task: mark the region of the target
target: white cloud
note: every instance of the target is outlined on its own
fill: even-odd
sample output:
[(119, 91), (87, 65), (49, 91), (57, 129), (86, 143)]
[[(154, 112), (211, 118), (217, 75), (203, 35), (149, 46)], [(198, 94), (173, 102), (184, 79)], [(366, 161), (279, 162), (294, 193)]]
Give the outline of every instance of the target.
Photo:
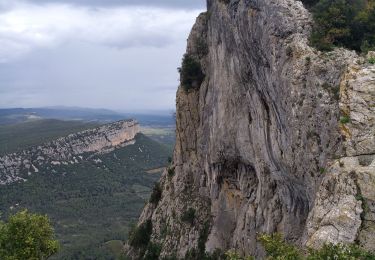
[(36, 49), (45, 48), (53, 48), (72, 41), (79, 41), (95, 45), (104, 45), (109, 47), (122, 48), (146, 46), (147, 47), (161, 47), (181, 41), (181, 35), (187, 35), (195, 18), (200, 10), (189, 10), (136, 7), (98, 8), (80, 7), (64, 4), (36, 5), (13, 1), (9, 8), (9, 1), (0, 1), (0, 6), (7, 6), (0, 14), (0, 62), (4, 63), (18, 58)]

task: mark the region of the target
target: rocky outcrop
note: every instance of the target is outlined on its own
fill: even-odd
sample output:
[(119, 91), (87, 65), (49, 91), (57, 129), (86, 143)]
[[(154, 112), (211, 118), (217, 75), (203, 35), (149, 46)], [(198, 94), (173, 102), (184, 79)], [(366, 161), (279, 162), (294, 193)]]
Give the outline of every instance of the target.
[[(171, 170), (164, 173), (161, 182), (163, 189), (161, 201), (156, 205), (148, 204), (142, 213), (140, 224), (151, 219), (153, 228), (151, 241), (162, 246), (162, 256), (174, 254), (182, 259), (188, 251), (205, 249), (210, 252), (218, 248), (224, 251), (234, 248), (241, 254), (261, 257), (264, 253), (256, 238), (259, 233), (281, 232), (288, 241), (300, 245), (318, 246), (326, 242), (357, 242), (375, 250), (371, 237), (375, 237), (374, 218), (374, 114), (374, 66), (367, 63), (354, 52), (342, 49), (327, 53), (322, 53), (307, 45), (312, 23), (310, 14), (298, 0), (208, 0), (208, 11), (199, 16), (188, 40), (187, 53), (199, 61), (206, 77), (199, 89), (186, 91), (181, 86), (177, 93), (177, 110), (176, 145)], [(195, 210), (193, 221), (184, 221), (184, 215), (191, 209)]]
[(328, 163), (327, 173), (317, 194), (314, 206), (310, 214), (307, 224), (307, 246), (319, 247), (326, 242), (345, 242), (350, 243), (357, 242), (369, 250), (375, 249), (375, 160), (375, 66), (352, 64), (343, 75), (340, 90), (341, 95), (340, 104), (341, 116), (340, 131), (344, 138), (343, 145), (344, 153), (338, 158), (332, 158)]
[(139, 124), (133, 120), (125, 120), (116, 122), (80, 132), (63, 137), (44, 145), (30, 148), (17, 153), (8, 154), (0, 157), (0, 185), (8, 184), (13, 182), (26, 180), (28, 176), (34, 173), (38, 173), (40, 168), (44, 168), (48, 166), (66, 165), (75, 164), (96, 153), (104, 153), (109, 152), (117, 147), (121, 147), (130, 144), (134, 141), (136, 134), (140, 132)]

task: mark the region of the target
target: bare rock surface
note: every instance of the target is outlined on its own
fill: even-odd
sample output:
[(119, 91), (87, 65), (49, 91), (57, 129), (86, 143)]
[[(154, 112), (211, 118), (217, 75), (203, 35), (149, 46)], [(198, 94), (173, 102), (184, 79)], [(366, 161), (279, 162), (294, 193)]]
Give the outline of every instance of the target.
[(341, 97), (340, 102), (341, 116), (340, 130), (344, 138), (343, 145), (344, 152), (340, 158), (330, 160), (327, 173), (318, 192), (314, 207), (310, 214), (307, 225), (308, 237), (307, 245), (318, 247), (325, 242), (343, 242), (352, 243), (356, 241), (369, 250), (375, 250), (375, 121), (375, 66), (352, 64), (344, 75), (340, 87)]
[[(233, 248), (243, 255), (254, 255), (261, 259), (264, 253), (256, 238), (259, 233), (281, 232), (288, 241), (301, 246), (307, 245), (317, 247), (327, 242), (357, 242), (370, 249), (375, 249), (374, 204), (375, 176), (374, 165), (374, 115), (374, 66), (368, 64), (354, 52), (339, 48), (327, 53), (319, 52), (308, 45), (312, 21), (311, 15), (298, 0), (208, 0), (208, 11), (198, 17), (188, 40), (187, 53), (200, 61), (205, 77), (200, 89), (185, 91), (181, 86), (177, 93), (177, 110), (176, 145), (171, 170), (164, 173), (161, 182), (163, 189), (161, 201), (156, 205), (148, 203), (141, 217), (139, 224), (151, 219), (153, 226), (152, 241), (162, 246), (162, 256), (175, 255), (181, 259), (189, 251), (199, 248), (203, 242), (207, 251), (212, 252), (218, 248), (224, 251)], [(183, 215), (191, 208), (195, 211), (193, 224), (183, 221)], [(210, 227), (208, 237), (203, 237), (206, 226)], [(135, 255), (131, 248), (129, 255)]]

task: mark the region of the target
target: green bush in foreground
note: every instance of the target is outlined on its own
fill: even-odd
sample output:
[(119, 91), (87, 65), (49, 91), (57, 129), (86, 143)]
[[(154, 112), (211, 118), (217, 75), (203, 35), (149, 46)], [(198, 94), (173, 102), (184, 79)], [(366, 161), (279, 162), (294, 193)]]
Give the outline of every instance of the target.
[(260, 235), (258, 238), (259, 242), (260, 241), (264, 248), (266, 252), (268, 257), (267, 259), (275, 259), (292, 260), (296, 260), (303, 259), (299, 249), (294, 246), (289, 244), (285, 242), (281, 235), (276, 233), (277, 234), (267, 235)]
[(9, 217), (8, 223), (0, 223), (0, 259), (7, 260), (14, 260), (23, 259), (34, 260), (47, 259), (58, 251), (59, 247), (58, 241), (54, 239), (54, 231), (47, 216), (28, 213), (27, 209)]
[(340, 244), (336, 245), (330, 244), (326, 244), (319, 250), (314, 250), (310, 249), (309, 254), (306, 259), (309, 260), (324, 260), (328, 259), (347, 260), (375, 260), (375, 254), (368, 252), (356, 245), (346, 245)]
[[(328, 244), (324, 245), (320, 250), (310, 249), (309, 248), (307, 254), (295, 246), (287, 243), (285, 241), (280, 234), (274, 234), (270, 235), (264, 234), (258, 237), (265, 250), (267, 260), (375, 260), (375, 254), (366, 251), (357, 245), (351, 245), (337, 244), (339, 245)], [(241, 257), (238, 253), (233, 250), (231, 250), (226, 253), (226, 260), (253, 260), (253, 257)]]
[(229, 250), (225, 255), (226, 255), (226, 259), (229, 260), (255, 260), (255, 258), (250, 256), (246, 257), (242, 257), (237, 253), (233, 250)]

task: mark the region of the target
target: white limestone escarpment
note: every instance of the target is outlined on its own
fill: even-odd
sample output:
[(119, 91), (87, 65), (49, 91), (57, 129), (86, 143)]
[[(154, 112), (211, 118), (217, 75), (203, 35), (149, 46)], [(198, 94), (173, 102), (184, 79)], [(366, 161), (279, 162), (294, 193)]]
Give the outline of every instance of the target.
[(139, 124), (134, 120), (123, 120), (73, 134), (55, 140), (40, 146), (33, 147), (16, 153), (6, 154), (0, 158), (0, 185), (3, 185), (19, 181), (24, 181), (30, 175), (34, 173), (38, 173), (40, 167), (44, 167), (48, 165), (64, 165), (75, 164), (85, 159), (83, 155), (88, 156), (94, 153), (104, 153), (109, 152), (118, 147), (122, 147), (134, 143), (135, 136), (140, 132)]
[[(199, 60), (206, 78), (199, 89), (186, 91), (181, 86), (177, 93), (177, 109), (176, 144), (173, 160), (174, 173), (165, 172), (161, 180), (162, 198), (156, 205), (150, 203), (144, 208), (139, 224), (151, 219), (153, 227), (151, 241), (162, 246), (162, 257), (173, 254), (182, 259), (187, 251), (198, 247), (205, 226), (209, 224), (209, 234), (205, 246), (207, 251), (236, 249), (240, 254), (261, 257), (264, 253), (256, 238), (261, 233), (282, 233), (288, 241), (297, 245), (317, 247), (326, 242), (356, 242), (370, 249), (375, 250), (375, 169), (375, 103), (375, 66), (367, 63), (353, 51), (338, 49), (328, 53), (319, 52), (307, 44), (311, 29), (312, 17), (299, 0), (207, 0), (208, 11), (198, 17), (188, 41), (187, 53)], [(181, 217), (190, 208), (196, 209), (193, 224), (184, 222)], [(349, 118), (349, 123), (339, 119), (344, 117)], [(137, 251), (130, 249), (130, 255)]]

